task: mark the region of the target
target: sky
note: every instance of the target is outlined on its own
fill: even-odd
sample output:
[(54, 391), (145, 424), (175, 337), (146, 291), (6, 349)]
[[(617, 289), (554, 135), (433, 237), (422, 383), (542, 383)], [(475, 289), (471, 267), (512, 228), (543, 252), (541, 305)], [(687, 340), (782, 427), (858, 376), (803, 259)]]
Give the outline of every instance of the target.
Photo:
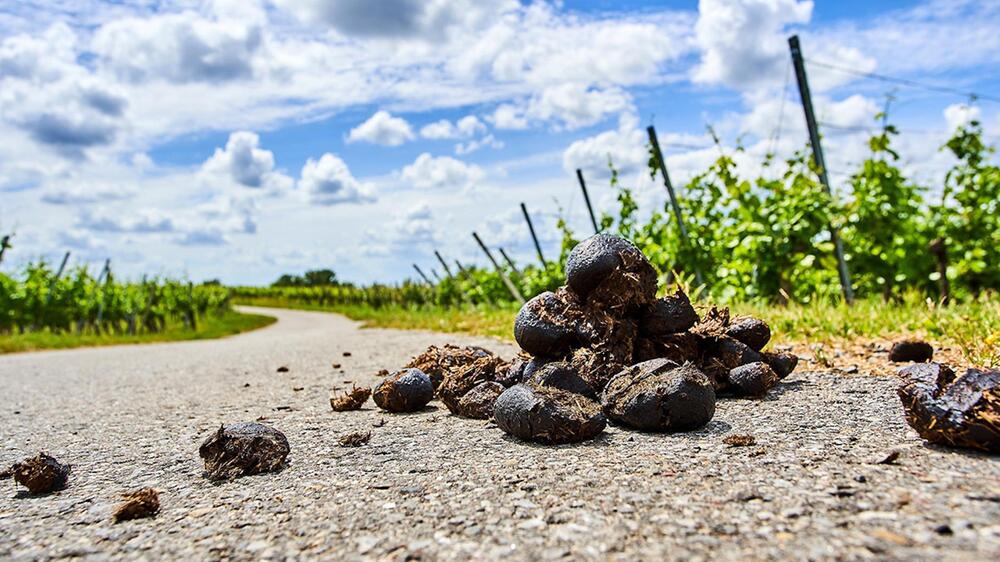
[[(789, 155), (806, 144), (806, 130), (786, 42), (793, 33), (801, 38), (831, 176), (839, 196), (850, 197), (845, 182), (867, 154), (867, 137), (885, 106), (901, 133), (896, 142), (904, 171), (933, 192), (954, 160), (939, 148), (958, 125), (979, 119), (994, 144), (1000, 128), (1000, 2), (993, 0), (761, 0), (520, 2), (516, 0), (34, 0), (0, 3), (0, 234), (16, 233), (2, 270), (13, 271), (34, 259), (57, 261), (70, 250), (73, 265), (88, 265), (96, 272), (108, 257), (119, 276), (163, 275), (238, 284), (268, 284), (282, 274), (331, 267), (343, 281), (394, 283), (414, 276), (412, 263), (441, 271), (432, 252), (470, 264), (487, 265), (470, 233), (474, 231), (524, 265), (537, 259), (518, 203), (527, 204), (547, 255), (559, 251), (555, 222), (561, 212), (581, 235), (590, 228), (574, 170), (583, 169), (597, 212), (614, 211), (614, 194), (607, 183), (610, 158), (646, 213), (664, 206), (666, 191), (646, 173), (646, 126), (655, 124), (673, 182), (679, 185), (737, 146), (741, 173), (758, 175), (764, 154)], [(860, 77), (857, 72), (891, 76), (983, 95), (979, 98)]]

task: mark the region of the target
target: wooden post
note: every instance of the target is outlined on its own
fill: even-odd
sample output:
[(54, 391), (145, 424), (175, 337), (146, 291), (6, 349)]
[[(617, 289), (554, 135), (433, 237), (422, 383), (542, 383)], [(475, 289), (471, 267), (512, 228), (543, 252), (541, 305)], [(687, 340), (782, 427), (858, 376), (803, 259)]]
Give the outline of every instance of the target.
[(2, 264), (4, 256), (7, 250), (11, 248), (10, 240), (13, 235), (5, 235), (0, 241), (0, 264)]
[(413, 267), (423, 280), (429, 285), (434, 285), (431, 281), (427, 276), (416, 263), (412, 263)]
[(511, 258), (510, 258), (502, 247), (500, 247), (499, 251), (507, 264), (512, 270), (516, 275), (521, 276), (521, 273), (516, 266)]
[(526, 302), (524, 298), (503, 270), (495, 259), (492, 254), (476, 232), (473, 232), (473, 237), (479, 245), (495, 268), (504, 283), (507, 287), (509, 291), (516, 301), (523, 305)]
[(576, 173), (584, 198), (595, 233), (596, 234), (600, 232), (599, 226), (594, 213), (586, 184), (581, 169), (576, 169)]
[[(823, 153), (810, 91), (798, 36), (792, 36), (788, 40), (797, 81), (810, 139), (814, 163), (818, 169), (820, 182), (827, 194), (832, 198), (832, 193)], [(833, 242), (838, 265), (838, 272), (844, 298), (848, 304), (853, 303), (854, 297), (849, 272), (844, 255), (843, 245), (837, 230), (831, 223), (829, 229), (831, 238)]]
[(442, 266), (448, 277), (453, 277), (452, 273), (449, 267), (446, 262), (441, 255), (438, 250), (434, 249), (434, 253), (439, 262)]
[(542, 252), (541, 247), (534, 228), (529, 214), (523, 201), (520, 205), (522, 212), (528, 225), (529, 231), (533, 240), (538, 257), (544, 269), (547, 268), (547, 263)]
[[(658, 163), (665, 187), (667, 191), (675, 218), (683, 243), (693, 250), (698, 250), (691, 243), (685, 224), (682, 218), (681, 210), (671, 181), (666, 166), (665, 159), (662, 153), (658, 142), (658, 138), (654, 128), (651, 124), (647, 129), (648, 136), (654, 152), (654, 156)], [(704, 285), (704, 279), (700, 267), (695, 266), (695, 272), (696, 280), (699, 285)]]

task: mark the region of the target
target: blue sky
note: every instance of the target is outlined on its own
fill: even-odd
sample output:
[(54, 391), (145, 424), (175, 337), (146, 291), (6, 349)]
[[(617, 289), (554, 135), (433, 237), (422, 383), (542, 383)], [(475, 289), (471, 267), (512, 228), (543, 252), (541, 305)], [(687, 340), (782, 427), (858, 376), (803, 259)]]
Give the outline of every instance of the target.
[[(451, 0), (170, 0), (43, 2), (0, 5), (0, 134), (7, 140), (0, 148), (0, 232), (16, 231), (15, 248), (4, 268), (71, 250), (76, 264), (99, 264), (108, 256), (123, 275), (164, 274), (262, 285), (283, 273), (330, 266), (346, 279), (396, 281), (410, 276), (412, 262), (432, 265), (434, 248), (468, 263), (481, 263), (472, 230), (526, 262), (534, 255), (517, 204), (524, 200), (537, 218), (547, 251), (555, 253), (554, 221), (560, 208), (580, 232), (587, 223), (572, 170), (585, 169), (598, 208), (611, 209), (613, 195), (606, 185), (608, 157), (615, 161), (647, 212), (664, 204), (662, 189), (643, 172), (645, 125), (656, 124), (676, 184), (682, 182), (719, 155), (705, 131), (710, 124), (728, 149), (741, 142), (740, 167), (751, 175), (768, 149), (787, 155), (806, 142), (801, 110), (789, 69), (786, 38), (798, 33), (807, 59), (1000, 97), (1000, 3), (957, 0), (894, 1), (706, 0), (699, 2), (538, 2)], [(952, 162), (938, 149), (955, 125), (973, 117), (982, 120), (991, 139), (1000, 131), (999, 103), (876, 81), (814, 65), (809, 67), (820, 120), (833, 126), (824, 129), (829, 164), (838, 185), (865, 155), (865, 132), (891, 92), (891, 118), (902, 130), (898, 143), (906, 171), (932, 190)]]

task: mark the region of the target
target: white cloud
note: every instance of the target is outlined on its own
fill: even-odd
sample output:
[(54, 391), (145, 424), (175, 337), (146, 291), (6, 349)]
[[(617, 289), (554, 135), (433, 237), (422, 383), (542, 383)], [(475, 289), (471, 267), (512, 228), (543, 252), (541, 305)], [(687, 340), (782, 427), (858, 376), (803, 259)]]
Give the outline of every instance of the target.
[(421, 137), (434, 140), (445, 139), (449, 139), (470, 138), (478, 134), (485, 133), (487, 129), (485, 124), (477, 117), (473, 115), (469, 115), (460, 119), (454, 123), (446, 119), (442, 119), (436, 122), (431, 123), (421, 128), (420, 133)]
[(943, 112), (949, 133), (967, 124), (972, 121), (981, 119), (981, 109), (976, 106), (972, 106), (963, 103), (948, 105)]
[(238, 18), (215, 19), (205, 17), (189, 10), (181, 13), (115, 20), (102, 26), (95, 32), (92, 47), (100, 57), (101, 64), (128, 81), (215, 82), (249, 78), (253, 75), (253, 60), (263, 44), (263, 29), (257, 21)]
[(379, 110), (363, 123), (351, 130), (347, 138), (348, 143), (362, 141), (385, 146), (397, 146), (415, 138), (412, 128), (406, 120), (392, 115), (385, 111)]
[(260, 148), (260, 140), (257, 134), (247, 131), (232, 132), (224, 149), (217, 148), (214, 154), (203, 165), (203, 171), (228, 176), (231, 180), (243, 186), (254, 188), (284, 189), (291, 186), (291, 179), (276, 171), (274, 155), (271, 151)]
[(788, 25), (807, 23), (811, 17), (813, 2), (796, 0), (699, 0), (699, 16), (696, 26), (696, 41), (701, 53), (701, 63), (694, 69), (693, 80), (704, 83), (719, 83), (738, 88), (751, 88), (781, 77), (790, 55), (786, 41)]
[(485, 173), (478, 165), (469, 164), (447, 156), (434, 157), (427, 153), (421, 153), (413, 163), (403, 168), (400, 179), (418, 189), (469, 189), (484, 178)]
[(334, 154), (326, 153), (318, 160), (309, 159), (303, 167), (298, 185), (309, 197), (312, 202), (322, 205), (334, 205), (342, 203), (361, 203), (373, 201), (374, 197), (371, 186), (354, 178), (345, 162)]
[(465, 143), (460, 143), (455, 146), (455, 153), (458, 155), (462, 155), (469, 154), (483, 148), (487, 147), (497, 149), (504, 147), (504, 142), (497, 140), (491, 133), (479, 139), (472, 140)]
[(602, 176), (607, 174), (609, 157), (619, 171), (625, 173), (632, 172), (644, 166), (649, 159), (646, 150), (647, 134), (638, 127), (638, 117), (633, 113), (624, 113), (619, 117), (619, 128), (573, 142), (565, 151), (563, 157), (563, 167), (569, 173), (578, 168), (590, 173)]
[(134, 190), (118, 185), (92, 185), (83, 180), (76, 179), (73, 183), (49, 187), (43, 193), (41, 198), (44, 202), (57, 205), (76, 205), (123, 200), (134, 196)]
[(496, 128), (510, 130), (522, 130), (528, 128), (528, 120), (523, 109), (511, 104), (501, 104), (495, 110), (490, 120)]
[(94, 214), (86, 210), (78, 219), (78, 226), (91, 231), (109, 233), (123, 233), (146, 234), (175, 232), (176, 224), (172, 218), (160, 211), (152, 209), (142, 209), (136, 211), (128, 216), (123, 216), (118, 214), (106, 213)]

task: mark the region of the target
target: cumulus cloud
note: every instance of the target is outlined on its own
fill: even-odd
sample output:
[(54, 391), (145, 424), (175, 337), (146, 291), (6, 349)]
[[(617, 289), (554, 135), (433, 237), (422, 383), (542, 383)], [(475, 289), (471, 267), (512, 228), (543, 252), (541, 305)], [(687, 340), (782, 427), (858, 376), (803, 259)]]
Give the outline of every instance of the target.
[(441, 39), (454, 25), (477, 28), (487, 21), (487, 17), (517, 3), (508, 1), (442, 0), (274, 0), (278, 6), (290, 11), (303, 20), (311, 23), (329, 25), (344, 35), (380, 38), (410, 38)]
[(546, 88), (526, 101), (514, 104), (502, 104), (495, 109), (491, 119), (496, 129), (524, 129), (534, 124), (550, 123), (557, 129), (572, 130), (592, 125), (602, 120), (607, 116), (617, 114), (632, 108), (631, 96), (621, 88), (615, 87), (599, 88), (577, 83), (568, 83)]
[(497, 149), (504, 147), (504, 143), (495, 138), (492, 134), (484, 136), (481, 138), (469, 141), (464, 143), (460, 143), (455, 146), (455, 153), (458, 155), (462, 155), (469, 154), (483, 148), (487, 147)]
[(124, 18), (109, 22), (95, 32), (92, 44), (93, 51), (101, 56), (100, 63), (126, 80), (137, 82), (148, 80), (178, 82), (220, 82), (251, 77), (253, 73), (253, 59), (263, 44), (263, 29), (258, 22), (241, 18), (207, 18), (195, 12), (187, 11), (176, 14), (165, 14), (142, 18)]
[(981, 111), (979, 107), (961, 103), (948, 105), (943, 112), (949, 133), (961, 127), (972, 121), (981, 119)]
[(303, 167), (298, 185), (308, 196), (312, 202), (322, 205), (334, 205), (344, 203), (361, 203), (374, 201), (375, 198), (371, 186), (356, 179), (351, 173), (346, 163), (334, 154), (326, 153), (319, 160), (309, 159)]
[(478, 134), (486, 132), (486, 126), (479, 118), (474, 115), (468, 115), (453, 123), (447, 119), (443, 119), (433, 123), (428, 124), (421, 128), (420, 133), (423, 138), (436, 140), (441, 139), (451, 139), (470, 138)]
[(694, 69), (693, 80), (704, 83), (718, 83), (737, 88), (751, 88), (784, 76), (783, 68), (789, 57), (786, 39), (788, 25), (807, 23), (811, 17), (814, 2), (806, 0), (699, 0), (699, 16), (696, 26), (696, 42), (701, 52), (701, 63)]
[(174, 220), (169, 216), (159, 211), (151, 209), (143, 209), (131, 213), (127, 216), (109, 213), (96, 214), (86, 211), (78, 218), (77, 225), (81, 228), (92, 231), (110, 233), (124, 233), (145, 234), (174, 232), (176, 228)]
[(78, 181), (72, 184), (49, 187), (42, 195), (42, 201), (56, 205), (74, 205), (98, 203), (128, 199), (135, 194), (134, 190), (123, 186), (115, 185), (94, 185), (86, 182), (82, 183)]
[(271, 151), (260, 148), (260, 140), (258, 134), (247, 131), (238, 131), (231, 133), (225, 147), (216, 149), (214, 154), (203, 165), (203, 171), (228, 176), (231, 180), (245, 187), (279, 189), (290, 187), (291, 179), (276, 171), (274, 155)]
[(485, 172), (478, 166), (474, 164), (469, 164), (448, 156), (433, 157), (428, 153), (421, 153), (413, 163), (403, 168), (401, 175), (402, 180), (408, 184), (418, 189), (469, 189), (485, 177)]
[(350, 131), (346, 141), (351, 142), (363, 141), (384, 146), (397, 146), (416, 138), (410, 125), (405, 119), (393, 116), (384, 110), (379, 110), (363, 123)]
[(647, 163), (648, 157), (645, 144), (647, 140), (645, 132), (638, 127), (638, 118), (634, 113), (628, 112), (620, 115), (618, 129), (603, 132), (599, 134), (573, 142), (563, 153), (563, 166), (566, 171), (571, 172), (579, 168), (589, 173), (603, 176), (607, 174), (609, 158), (620, 172), (627, 173), (637, 170)]

